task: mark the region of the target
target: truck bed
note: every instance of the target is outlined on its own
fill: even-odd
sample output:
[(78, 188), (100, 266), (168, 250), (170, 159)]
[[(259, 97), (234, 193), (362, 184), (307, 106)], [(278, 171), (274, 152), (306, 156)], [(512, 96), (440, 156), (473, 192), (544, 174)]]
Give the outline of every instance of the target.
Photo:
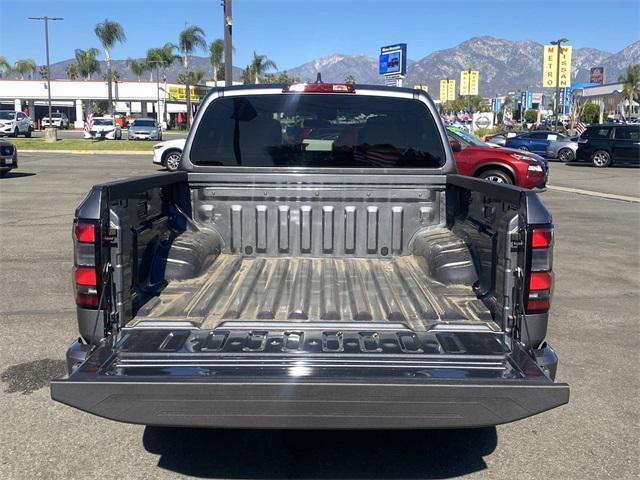
[(417, 256), (403, 256), (386, 259), (376, 258), (360, 258), (344, 259), (285, 257), (249, 257), (231, 254), (221, 254), (205, 273), (196, 278), (182, 281), (171, 281), (163, 291), (140, 308), (130, 326), (146, 321), (169, 320), (188, 320), (204, 328), (214, 328), (222, 322), (229, 320), (320, 321), (402, 322), (415, 331), (424, 331), (432, 322), (491, 322), (490, 312), (469, 285), (445, 285), (434, 280), (429, 274), (425, 258)]

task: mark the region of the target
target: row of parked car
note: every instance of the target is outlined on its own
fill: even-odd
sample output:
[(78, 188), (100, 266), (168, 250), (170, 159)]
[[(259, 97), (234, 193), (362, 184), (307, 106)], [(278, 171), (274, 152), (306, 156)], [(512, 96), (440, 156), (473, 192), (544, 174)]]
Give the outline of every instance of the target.
[(564, 162), (578, 161), (583, 162), (589, 162), (600, 168), (609, 166), (613, 164), (640, 164), (640, 125), (634, 124), (603, 124), (588, 126), (580, 136), (570, 137), (557, 132), (542, 130), (527, 132), (503, 132), (487, 138), (487, 142), (506, 147), (535, 153), (549, 159), (557, 159)]
[[(89, 129), (85, 129), (84, 138), (96, 140), (104, 139), (109, 140), (119, 140), (123, 138), (122, 127), (113, 117), (95, 117), (91, 126)], [(129, 124), (127, 136), (128, 140), (151, 140), (162, 141), (162, 128), (154, 118), (137, 118)]]

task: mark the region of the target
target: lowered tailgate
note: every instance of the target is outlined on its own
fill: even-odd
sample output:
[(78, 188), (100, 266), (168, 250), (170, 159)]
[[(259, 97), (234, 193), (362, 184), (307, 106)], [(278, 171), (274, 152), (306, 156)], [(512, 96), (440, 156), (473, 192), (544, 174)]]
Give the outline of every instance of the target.
[(545, 411), (568, 402), (568, 385), (552, 382), (526, 352), (517, 345), (511, 348), (504, 343), (503, 335), (481, 327), (449, 328), (440, 324), (426, 332), (414, 333), (402, 324), (382, 323), (320, 325), (228, 322), (211, 331), (183, 328), (147, 328), (125, 329), (115, 347), (103, 344), (67, 379), (54, 380), (50, 386), (53, 399), (88, 412), (119, 421), (152, 425), (253, 428), (423, 428), (476, 427), (506, 423)]

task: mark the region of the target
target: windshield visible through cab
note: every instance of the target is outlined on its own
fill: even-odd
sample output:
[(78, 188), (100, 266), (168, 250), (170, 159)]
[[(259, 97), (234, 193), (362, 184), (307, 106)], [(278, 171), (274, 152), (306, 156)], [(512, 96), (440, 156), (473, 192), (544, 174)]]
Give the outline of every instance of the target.
[(427, 106), (419, 100), (391, 97), (344, 94), (282, 94), (236, 96), (224, 97), (213, 101), (208, 107), (197, 128), (190, 152), (190, 161), (197, 165), (220, 166), (345, 168), (440, 168), (445, 162), (444, 148), (435, 122)]
[(13, 112), (6, 112), (0, 111), (0, 120), (13, 120), (15, 117), (15, 113)]
[(155, 125), (154, 121), (152, 120), (136, 120), (132, 123), (131, 127), (154, 127)]

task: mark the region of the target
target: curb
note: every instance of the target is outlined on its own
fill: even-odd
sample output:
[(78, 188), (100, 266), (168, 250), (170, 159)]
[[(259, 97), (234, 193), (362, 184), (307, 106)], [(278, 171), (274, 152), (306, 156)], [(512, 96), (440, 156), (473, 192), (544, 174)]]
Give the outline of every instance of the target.
[(94, 155), (98, 154), (111, 155), (146, 155), (153, 156), (153, 151), (146, 152), (140, 151), (115, 151), (77, 150), (49, 150), (19, 149), (18, 153), (61, 153), (65, 154), (86, 155)]

